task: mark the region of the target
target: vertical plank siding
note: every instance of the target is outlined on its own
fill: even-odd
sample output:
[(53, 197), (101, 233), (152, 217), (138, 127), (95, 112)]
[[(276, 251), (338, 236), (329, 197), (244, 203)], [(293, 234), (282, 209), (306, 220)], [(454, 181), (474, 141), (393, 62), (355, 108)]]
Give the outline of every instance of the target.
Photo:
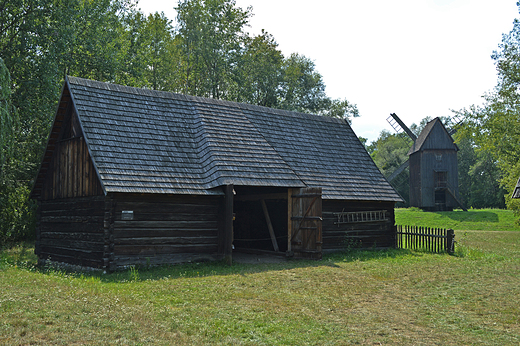
[(102, 195), (103, 191), (97, 176), (91, 159), (83, 137), (77, 137), (65, 140), (56, 143), (55, 152), (51, 165), (48, 171), (46, 181), (42, 193), (42, 199), (46, 200), (53, 199), (69, 198)]
[(38, 224), (35, 251), (41, 260), (49, 260), (99, 268), (103, 267), (104, 242), (104, 213), (105, 199), (104, 196), (87, 197), (53, 200), (41, 200), (38, 209)]
[[(110, 268), (115, 269), (134, 264), (149, 265), (184, 262), (192, 260), (211, 260), (217, 258), (219, 247), (218, 240), (219, 226), (222, 222), (219, 211), (224, 201), (222, 197), (214, 196), (173, 196), (122, 194), (114, 194), (114, 212), (113, 231), (110, 237), (113, 241), (113, 253), (110, 259)], [(127, 215), (132, 215), (132, 219), (124, 219), (123, 212)]]
[[(436, 189), (435, 172), (446, 172), (448, 185), (458, 192), (457, 153), (455, 150), (424, 150), (410, 156), (411, 178), (416, 187), (414, 194), (414, 204), (410, 205), (426, 209), (437, 210), (435, 203), (435, 193)], [(446, 195), (446, 207), (449, 210), (458, 207), (458, 203), (450, 196)], [(441, 160), (437, 160), (436, 157), (441, 157)], [(412, 166), (412, 160), (414, 163)]]
[[(323, 251), (327, 252), (342, 251), (349, 248), (374, 248), (393, 247), (395, 240), (395, 229), (394, 202), (359, 202), (345, 201), (323, 200)], [(364, 216), (357, 221), (354, 217), (351, 222), (338, 223), (338, 214), (345, 212), (353, 213), (354, 212), (366, 213), (372, 211), (372, 215), (379, 214), (370, 219), (370, 213), (368, 213), (368, 218)], [(382, 211), (384, 211), (384, 218), (380, 217)]]
[(288, 215), (289, 241), (291, 250), (296, 258), (322, 259), (323, 234), (322, 221), (322, 188), (295, 188), (288, 191), (293, 192), (288, 195), (288, 209), (292, 213)]
[(399, 248), (415, 250), (420, 250), (437, 253), (445, 252), (452, 253), (454, 252), (454, 231), (451, 229), (445, 229), (414, 226), (404, 226), (398, 225), (396, 233), (396, 247)]

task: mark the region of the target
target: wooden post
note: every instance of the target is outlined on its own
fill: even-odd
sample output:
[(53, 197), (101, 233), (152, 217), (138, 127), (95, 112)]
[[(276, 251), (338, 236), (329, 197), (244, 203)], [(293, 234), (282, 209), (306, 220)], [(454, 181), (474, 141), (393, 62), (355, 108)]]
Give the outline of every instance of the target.
[(268, 227), (274, 250), (279, 253), (279, 249), (275, 235), (270, 218), (265, 201), (264, 199), (261, 199), (261, 203), (264, 214)]
[(105, 270), (112, 271), (116, 269), (117, 265), (114, 261), (114, 241), (113, 237), (114, 231), (114, 222), (115, 216), (114, 212), (115, 208), (115, 203), (113, 195), (109, 194), (105, 198), (105, 208), (103, 228), (104, 235), (103, 237), (104, 241), (103, 254), (103, 263), (102, 265)]
[(232, 265), (232, 253), (233, 231), (233, 184), (225, 186), (225, 211), (224, 234), (224, 255), (225, 261), (228, 265)]
[(447, 230), (446, 241), (446, 249), (449, 254), (453, 254), (454, 252), (454, 245), (455, 243), (454, 238), (455, 236), (454, 231), (453, 229), (449, 229)]
[(288, 238), (287, 253), (290, 254), (292, 250), (291, 242), (292, 238), (292, 215), (293, 211), (292, 210), (293, 206), (292, 199), (292, 192), (293, 194), (292, 188), (288, 188)]
[(42, 203), (40, 199), (37, 200), (36, 219), (36, 234), (35, 249), (34, 251), (36, 255), (40, 255), (40, 250), (41, 230), (41, 205)]

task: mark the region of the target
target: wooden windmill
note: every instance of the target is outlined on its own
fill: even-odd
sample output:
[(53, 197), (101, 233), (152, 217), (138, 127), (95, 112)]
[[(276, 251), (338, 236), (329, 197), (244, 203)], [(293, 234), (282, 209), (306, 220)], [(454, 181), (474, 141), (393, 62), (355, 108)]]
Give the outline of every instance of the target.
[(438, 117), (428, 122), (418, 137), (401, 121), (401, 119), (393, 112), (387, 120), (397, 132), (404, 132), (413, 140), (413, 144), (408, 153), (409, 159), (387, 178), (391, 182), (408, 167), (410, 172), (409, 185), (410, 206), (417, 207), (425, 210), (436, 211), (453, 210), (456, 206), (466, 210), (459, 199), (458, 178), (458, 169), (457, 154), (458, 148), (451, 136), (455, 131), (448, 131)]

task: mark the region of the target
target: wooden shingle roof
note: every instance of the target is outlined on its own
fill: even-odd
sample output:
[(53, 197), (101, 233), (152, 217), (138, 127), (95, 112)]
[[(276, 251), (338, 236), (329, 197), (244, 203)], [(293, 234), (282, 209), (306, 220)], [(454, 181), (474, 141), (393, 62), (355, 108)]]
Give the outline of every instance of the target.
[(433, 149), (437, 149), (454, 150), (458, 151), (458, 148), (450, 135), (440, 119), (437, 117), (427, 123), (408, 152), (408, 156), (409, 155), (422, 150)]
[(220, 187), (227, 184), (250, 186), (295, 187), (323, 187), (323, 199), (401, 201), (400, 197), (382, 175), (345, 120), (272, 109), (264, 107), (116, 85), (72, 77), (68, 77), (66, 85), (72, 97), (84, 135), (105, 192), (163, 193), (178, 194), (221, 194)]

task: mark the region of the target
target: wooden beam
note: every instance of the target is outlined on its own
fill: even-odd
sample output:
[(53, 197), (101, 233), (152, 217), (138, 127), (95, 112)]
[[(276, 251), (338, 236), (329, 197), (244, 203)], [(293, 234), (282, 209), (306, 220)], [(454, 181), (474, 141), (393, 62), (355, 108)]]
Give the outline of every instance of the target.
[(452, 190), (448, 187), (447, 186), (446, 190), (452, 197), (461, 208), (464, 211), (468, 211), (467, 208), (465, 208), (461, 201), (460, 201)]
[(265, 201), (264, 199), (261, 199), (262, 208), (265, 216), (269, 231), (273, 246), (274, 250), (278, 253), (279, 249), (275, 235), (270, 218)]
[(409, 167), (409, 160), (406, 160), (403, 164), (394, 171), (387, 179), (390, 183), (391, 182), (402, 172), (408, 167)]
[(287, 201), (288, 199), (288, 215), (287, 220), (288, 218), (288, 244), (287, 251), (289, 254), (292, 250), (291, 242), (292, 236), (292, 192), (293, 194), (292, 188), (288, 188)]
[(225, 261), (228, 265), (232, 265), (232, 253), (233, 231), (233, 184), (225, 185), (225, 208), (224, 245), (224, 255)]
[(390, 114), (394, 119), (401, 127), (411, 139), (415, 142), (417, 139), (416, 135), (409, 129), (395, 113), (391, 113), (393, 114)]
[(259, 194), (245, 195), (237, 196), (235, 200), (240, 201), (255, 201), (262, 200), (287, 199), (287, 194), (283, 193), (272, 193), (270, 194)]

